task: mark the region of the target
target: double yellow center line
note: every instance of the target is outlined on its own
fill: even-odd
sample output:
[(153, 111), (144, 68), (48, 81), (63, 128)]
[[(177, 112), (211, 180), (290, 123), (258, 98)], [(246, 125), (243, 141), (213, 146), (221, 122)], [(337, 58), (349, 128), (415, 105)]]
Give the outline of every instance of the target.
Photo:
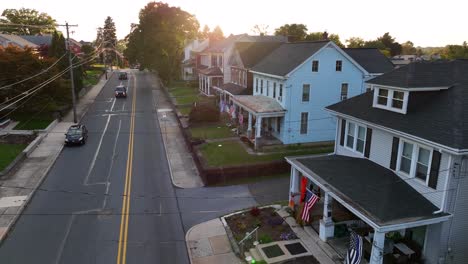
[(131, 183), (132, 179), (133, 152), (134, 140), (135, 117), (136, 97), (136, 76), (133, 76), (133, 91), (132, 106), (130, 123), (129, 142), (128, 149), (127, 168), (126, 166), (125, 184), (123, 197), (120, 230), (119, 240), (118, 247), (117, 264), (125, 264), (126, 262), (127, 243), (128, 235), (128, 227), (130, 208)]

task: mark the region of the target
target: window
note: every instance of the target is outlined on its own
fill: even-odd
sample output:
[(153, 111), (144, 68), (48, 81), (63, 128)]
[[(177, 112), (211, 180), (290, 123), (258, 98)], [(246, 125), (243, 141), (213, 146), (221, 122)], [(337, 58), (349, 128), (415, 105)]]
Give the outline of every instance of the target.
[(302, 114), (301, 112), (301, 122), (300, 133), (303, 134), (307, 134), (308, 126), (308, 114), (307, 112), (303, 112)]
[(319, 61), (314, 60), (313, 62), (312, 60), (312, 72), (318, 72), (319, 66)]
[(425, 181), (428, 175), (429, 171), (429, 169), (430, 151), (424, 148), (420, 147), (419, 150), (418, 154), (418, 158), (416, 168), (416, 177)]
[(310, 96), (310, 86), (309, 84), (305, 84), (303, 85), (302, 102), (309, 102)]
[(392, 106), (394, 108), (403, 109), (404, 93), (400, 91), (393, 91)]
[(378, 91), (378, 95), (377, 104), (386, 106), (387, 105), (388, 97), (388, 90), (384, 89), (379, 89)]
[(341, 72), (342, 70), (342, 61), (341, 60), (337, 60), (336, 63), (336, 71)]
[(356, 152), (358, 152), (362, 154), (364, 153), (366, 137), (366, 129), (364, 126), (360, 126), (357, 124), (351, 122), (347, 122), (346, 135), (346, 147), (347, 147)]
[(218, 57), (218, 66), (222, 67), (223, 63), (223, 58), (220, 54)]
[(346, 100), (348, 97), (348, 83), (342, 83), (341, 88), (341, 97), (340, 95), (341, 100)]
[(283, 97), (283, 84), (280, 84), (279, 87), (279, 101), (282, 101), (283, 99), (282, 95)]
[(346, 142), (346, 146), (352, 149), (354, 149), (355, 130), (355, 124), (353, 123), (348, 123), (347, 136)]
[(256, 82), (255, 86), (255, 90), (257, 94), (258, 92), (258, 78), (254, 79), (256, 80), (255, 84)]
[(404, 172), (409, 175), (410, 175), (411, 171), (411, 167), (413, 152), (414, 145), (407, 142), (403, 142), (403, 149), (401, 154), (400, 165), (400, 171)]
[(273, 98), (276, 98), (276, 82), (274, 82), (273, 85)]
[(263, 78), (260, 82), (260, 92), (263, 96)]
[(266, 84), (266, 96), (269, 96), (269, 82), (267, 79)]

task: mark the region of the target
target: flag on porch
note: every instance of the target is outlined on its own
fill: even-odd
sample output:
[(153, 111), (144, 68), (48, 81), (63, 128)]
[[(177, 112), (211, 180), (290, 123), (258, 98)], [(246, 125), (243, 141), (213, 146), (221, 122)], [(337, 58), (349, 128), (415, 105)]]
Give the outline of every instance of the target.
[(314, 193), (308, 190), (307, 191), (306, 202), (303, 209), (302, 214), (302, 220), (306, 222), (308, 222), (310, 217), (310, 210), (313, 206), (320, 198), (319, 196), (318, 196)]
[(240, 111), (239, 113), (239, 124), (242, 125), (243, 123), (243, 115)]
[(360, 236), (353, 231), (352, 231), (350, 235), (350, 245), (347, 253), (346, 260), (346, 264), (359, 264), (361, 260), (362, 256), (362, 236)]

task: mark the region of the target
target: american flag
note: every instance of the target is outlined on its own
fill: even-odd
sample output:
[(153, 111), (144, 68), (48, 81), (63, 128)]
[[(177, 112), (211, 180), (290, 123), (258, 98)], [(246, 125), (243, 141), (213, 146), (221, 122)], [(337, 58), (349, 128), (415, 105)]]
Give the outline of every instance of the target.
[(346, 260), (346, 264), (359, 264), (361, 260), (362, 256), (362, 237), (358, 235), (354, 232), (352, 231), (350, 235), (350, 245), (347, 253)]
[(303, 209), (301, 218), (302, 218), (303, 221), (308, 222), (310, 217), (310, 210), (313, 206), (320, 198), (315, 194), (308, 190), (307, 191), (306, 202)]

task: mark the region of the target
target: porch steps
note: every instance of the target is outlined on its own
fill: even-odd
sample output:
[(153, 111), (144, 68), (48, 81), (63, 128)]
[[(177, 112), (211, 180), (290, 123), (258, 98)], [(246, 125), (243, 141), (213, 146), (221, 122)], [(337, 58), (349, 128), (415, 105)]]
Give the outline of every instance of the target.
[(260, 254), (257, 247), (253, 247), (255, 248), (251, 248), (249, 251), (250, 255), (257, 261), (259, 261), (263, 260), (263, 259)]
[(327, 243), (322, 241), (316, 231), (311, 228), (313, 227), (308, 226), (304, 226), (304, 230), (306, 234), (310, 236), (318, 247), (330, 257), (334, 262), (338, 264), (338, 263), (342, 264), (344, 260), (343, 256), (342, 256), (334, 249)]

